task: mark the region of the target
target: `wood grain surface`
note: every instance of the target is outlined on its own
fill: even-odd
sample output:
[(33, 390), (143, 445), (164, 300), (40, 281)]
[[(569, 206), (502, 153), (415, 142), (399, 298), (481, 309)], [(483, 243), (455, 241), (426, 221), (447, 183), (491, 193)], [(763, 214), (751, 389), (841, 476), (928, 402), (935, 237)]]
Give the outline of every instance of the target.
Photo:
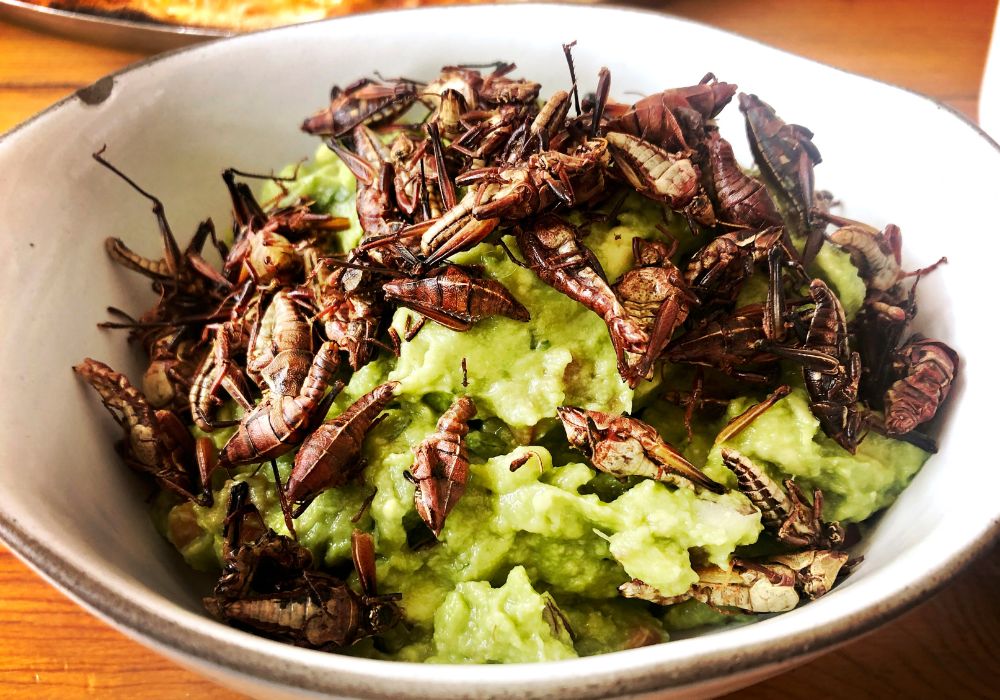
[[(859, 0), (756, 0), (749, 2), (718, 0), (639, 1), (633, 4), (655, 7), (744, 35), (835, 66), (897, 84), (941, 99), (974, 119), (981, 76), (996, 4), (993, 0), (954, 1), (894, 0), (863, 2)], [(995, 547), (937, 596), (881, 629), (797, 669), (732, 695), (740, 700), (843, 698), (1000, 698), (1000, 610), (1000, 547)], [(188, 698), (222, 700), (240, 697), (186, 670), (135, 643), (88, 614), (35, 575), (0, 544), (0, 698)], [(4, 131), (76, 89), (143, 56), (56, 38), (0, 22), (0, 131)]]

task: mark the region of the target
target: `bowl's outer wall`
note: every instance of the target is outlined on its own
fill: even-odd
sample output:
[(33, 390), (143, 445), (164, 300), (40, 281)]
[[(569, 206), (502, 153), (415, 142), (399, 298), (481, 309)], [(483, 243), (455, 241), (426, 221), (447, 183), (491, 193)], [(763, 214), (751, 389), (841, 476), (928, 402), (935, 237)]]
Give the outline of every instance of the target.
[[(0, 408), (0, 510), (4, 534), (27, 559), (115, 623), (180, 655), (296, 686), (381, 697), (496, 695), (588, 697), (686, 684), (814, 650), (868, 627), (949, 577), (996, 524), (995, 456), (983, 447), (997, 392), (987, 300), (998, 251), (988, 206), (995, 200), (1000, 154), (970, 126), (928, 100), (688, 22), (633, 11), (543, 6), (452, 8), (356, 17), (260, 33), (181, 52), (116, 76), (109, 97), (96, 105), (72, 98), (0, 141), (0, 229), (6, 253), (0, 264), (0, 290), (7, 330), (0, 338), (0, 384), (7, 395)], [(611, 68), (615, 98), (695, 82), (707, 70), (762, 96), (788, 121), (809, 125), (825, 160), (817, 169), (817, 186), (831, 189), (844, 204), (844, 214), (881, 226), (894, 221), (905, 233), (905, 267), (913, 268), (947, 254), (950, 262), (921, 282), (919, 328), (958, 347), (964, 361), (952, 403), (942, 421), (942, 448), (884, 517), (868, 543), (865, 564), (833, 594), (796, 611), (747, 627), (586, 660), (516, 667), (451, 668), (395, 664), (297, 650), (220, 626), (204, 616), (190, 574), (145, 514), (149, 485), (126, 473), (111, 447), (118, 430), (70, 368), (85, 356), (99, 358), (137, 378), (142, 367), (120, 334), (95, 329), (109, 303), (138, 314), (153, 300), (144, 281), (112, 265), (102, 247), (105, 236), (117, 236), (140, 252), (156, 256), (161, 246), (148, 203), (89, 156), (107, 143), (107, 157), (163, 200), (173, 229), (184, 244), (200, 219), (210, 214), (221, 228), (229, 224), (227, 198), (218, 173), (228, 165), (261, 172), (312, 154), (318, 142), (297, 131), (302, 118), (325, 104), (329, 87), (378, 70), (384, 75), (431, 77), (442, 64), (513, 59), (550, 92), (568, 82), (560, 44), (576, 38), (576, 69), (584, 91), (592, 90), (599, 67)], [(743, 161), (749, 162), (740, 112), (731, 104), (719, 121)]]

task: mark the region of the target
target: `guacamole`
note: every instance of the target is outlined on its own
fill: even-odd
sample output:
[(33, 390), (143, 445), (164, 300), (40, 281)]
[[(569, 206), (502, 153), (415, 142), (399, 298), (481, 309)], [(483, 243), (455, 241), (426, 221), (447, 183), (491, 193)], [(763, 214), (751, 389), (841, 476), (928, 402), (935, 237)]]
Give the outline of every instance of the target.
[[(722, 616), (694, 601), (663, 609), (618, 595), (618, 585), (637, 577), (667, 596), (683, 594), (698, 578), (694, 565), (726, 566), (737, 548), (756, 544), (762, 530), (759, 513), (737, 489), (718, 495), (644, 479), (616, 480), (596, 471), (568, 446), (555, 409), (568, 404), (615, 414), (630, 412), (649, 423), (715, 481), (736, 485), (712, 441), (721, 426), (761, 396), (733, 400), (719, 420), (699, 419), (689, 440), (683, 425), (683, 410), (660, 398), (667, 384), (682, 386), (690, 375), (677, 367), (632, 391), (620, 378), (606, 325), (598, 316), (511, 261), (501, 246), (484, 243), (454, 259), (481, 268), (485, 276), (500, 281), (532, 314), (528, 323), (501, 317), (486, 318), (466, 332), (455, 332), (430, 321), (394, 357), (386, 352), (356, 373), (330, 410), (333, 416), (376, 385), (392, 379), (400, 382), (399, 394), (364, 442), (365, 467), (361, 481), (322, 492), (295, 522), (299, 539), (325, 568), (348, 571), (353, 528), (375, 533), (379, 592), (399, 592), (406, 622), (375, 641), (367, 639), (345, 652), (379, 658), (450, 663), (490, 663), (552, 660), (606, 652), (668, 639), (668, 631), (721, 622)], [(890, 504), (928, 456), (913, 446), (870, 434), (853, 456), (825, 436), (811, 412), (801, 380), (789, 374), (794, 391), (729, 443), (778, 478), (794, 477), (804, 488), (824, 490), (826, 519), (857, 523)], [(406, 478), (416, 446), (432, 432), (442, 411), (459, 395), (471, 396), (479, 410), (466, 441), (471, 462), (467, 490), (448, 517), (439, 543), (428, 547), (414, 505), (414, 485)], [(169, 507), (164, 519), (166, 534), (193, 567), (210, 571), (220, 567), (227, 494), (234, 481), (249, 481), (253, 500), (274, 530), (285, 531), (270, 472), (247, 468), (216, 484), (215, 506), (207, 508), (187, 502)], [(632, 237), (664, 239), (662, 209), (634, 195), (626, 199), (615, 223), (592, 223), (586, 241), (613, 282), (632, 266)], [(354, 207), (354, 179), (324, 145), (288, 186), (289, 197), (310, 197), (319, 209), (352, 219), (352, 227), (337, 234), (343, 251), (356, 244), (361, 233)], [(847, 256), (826, 246), (815, 268), (837, 290), (850, 316), (860, 308), (866, 289)], [(676, 221), (670, 228), (684, 252), (698, 245)], [(402, 335), (411, 311), (400, 308), (391, 324)], [(287, 480), (292, 455), (278, 459), (281, 478)], [(759, 293), (763, 285), (754, 281), (744, 294)], [(281, 193), (271, 186), (264, 199)], [(220, 445), (229, 434), (216, 433)]]

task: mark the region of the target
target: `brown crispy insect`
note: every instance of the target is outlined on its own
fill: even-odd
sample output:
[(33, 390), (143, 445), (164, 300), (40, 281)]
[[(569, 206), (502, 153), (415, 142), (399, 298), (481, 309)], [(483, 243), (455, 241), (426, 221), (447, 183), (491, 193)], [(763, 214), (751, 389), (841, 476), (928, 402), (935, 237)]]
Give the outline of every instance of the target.
[(293, 396), (298, 393), (309, 371), (313, 358), (312, 327), (302, 308), (295, 300), (289, 290), (283, 289), (275, 295), (261, 320), (260, 326), (248, 350), (247, 361), (247, 372), (272, 394)]
[(802, 551), (775, 555), (768, 558), (769, 563), (787, 566), (795, 572), (795, 587), (811, 600), (818, 598), (831, 590), (844, 568), (848, 564), (849, 554), (843, 551), (823, 549), (810, 549)]
[(453, 208), (457, 203), (457, 196), (454, 184), (448, 172), (441, 135), (437, 124), (432, 122), (425, 126), (430, 144), (430, 158), (420, 163), (420, 175), (422, 184), (421, 193), (421, 201), (424, 206), (423, 217), (429, 219), (439, 215), (444, 210)]
[[(404, 181), (402, 191), (396, 191), (396, 165), (403, 169), (399, 174), (401, 178), (409, 177), (415, 162), (422, 172), (426, 149), (418, 149), (407, 158), (397, 151), (387, 152), (377, 136), (365, 127), (360, 126), (354, 130), (355, 147), (361, 156), (353, 154), (334, 139), (328, 139), (327, 145), (356, 177), (357, 183), (356, 209), (363, 232), (361, 243), (351, 254), (356, 258), (362, 256), (385, 268), (406, 272), (421, 268), (415, 254), (417, 248), (412, 236), (404, 236), (408, 221), (397, 205), (400, 200), (410, 205), (406, 197), (411, 193)], [(422, 187), (415, 190), (412, 196), (427, 195), (427, 184), (422, 177), (418, 184)]]
[(700, 579), (686, 592), (676, 596), (664, 596), (655, 588), (638, 579), (633, 579), (618, 588), (624, 597), (641, 599), (660, 605), (671, 605), (694, 599), (722, 611), (736, 609), (753, 613), (785, 612), (796, 607), (799, 601), (799, 596), (795, 589), (795, 572), (783, 565), (761, 565), (746, 567), (734, 561), (732, 569), (727, 570), (714, 566), (697, 567), (695, 571)]
[[(898, 226), (889, 223), (881, 232), (864, 223), (818, 211), (817, 216), (840, 227), (827, 238), (850, 253), (852, 262), (858, 269), (867, 286), (866, 302), (851, 325), (862, 362), (862, 376), (858, 394), (873, 409), (883, 409), (886, 391), (894, 380), (899, 379), (898, 355), (900, 342), (906, 327), (916, 314), (916, 287), (921, 278), (948, 260), (943, 257), (928, 267), (905, 273), (901, 268), (902, 236)], [(915, 277), (914, 282), (907, 288), (901, 281), (908, 277)], [(878, 429), (878, 420), (871, 417), (872, 427)]]
[(337, 417), (322, 424), (311, 433), (296, 454), (293, 468), (285, 489), (289, 501), (307, 503), (325, 489), (345, 484), (356, 474), (360, 465), (358, 459), (364, 438), (378, 416), (394, 397), (399, 382), (386, 382), (361, 397)]
[(763, 183), (745, 174), (736, 160), (729, 142), (722, 138), (717, 130), (712, 130), (707, 134), (706, 143), (708, 152), (707, 167), (711, 177), (716, 213), (720, 221), (753, 230), (759, 230), (783, 225), (783, 221)]
[(552, 139), (564, 129), (567, 115), (571, 105), (570, 94), (560, 89), (551, 95), (535, 117), (528, 129), (528, 141), (537, 143), (539, 151), (547, 150)]
[(359, 125), (375, 125), (393, 119), (407, 110), (417, 100), (417, 87), (415, 83), (402, 80), (379, 82), (364, 77), (343, 89), (338, 86), (331, 88), (330, 105), (304, 121), (301, 128), (310, 134), (340, 138)]
[(694, 86), (669, 89), (649, 96), (640, 100), (624, 113), (608, 122), (606, 130), (624, 132), (644, 139), (666, 149), (675, 151), (688, 149), (689, 145), (686, 140), (683, 125), (691, 122), (691, 116), (695, 115), (699, 122), (713, 118), (729, 103), (736, 91), (736, 85), (716, 81), (710, 73), (702, 82)]
[(784, 231), (778, 226), (755, 232), (729, 232), (718, 236), (694, 253), (686, 265), (684, 272), (685, 281), (697, 295), (705, 309), (732, 308), (744, 283), (754, 271), (755, 265), (767, 260), (771, 251), (777, 247), (785, 249)]
[(265, 584), (278, 589), (288, 582), (299, 578), (302, 570), (312, 565), (311, 553), (291, 538), (279, 535), (268, 528), (259, 511), (250, 498), (250, 485), (244, 480), (231, 486), (223, 528), (223, 552), (222, 573), (214, 589), (215, 598), (223, 600), (236, 600), (244, 597), (261, 583), (255, 579), (263, 563), (269, 579)]
[(880, 232), (870, 226), (831, 215), (825, 215), (825, 218), (841, 227), (828, 236), (832, 242), (850, 251), (852, 261), (860, 270), (869, 289), (884, 292), (891, 290), (904, 275), (900, 267), (902, 242), (900, 229), (893, 224), (889, 224)]
[(365, 127), (359, 127), (354, 131), (355, 149), (373, 168), (381, 168), (382, 163), (392, 163), (394, 172), (393, 187), (396, 205), (407, 216), (413, 217), (421, 203), (422, 190), (425, 180), (419, 176), (427, 155), (427, 140), (418, 144), (407, 132), (400, 132), (388, 147), (384, 145), (378, 135)]
[(648, 336), (628, 314), (605, 279), (602, 268), (594, 255), (580, 240), (578, 230), (555, 215), (546, 215), (536, 219), (532, 224), (518, 231), (517, 236), (518, 245), (529, 267), (546, 283), (597, 313), (606, 323), (617, 355), (619, 373), (627, 380), (631, 375), (627, 353), (644, 353), (649, 344)]
[(908, 341), (896, 354), (897, 359), (894, 365), (900, 378), (886, 391), (885, 404), (885, 424), (887, 435), (900, 435), (913, 431), (917, 426), (932, 419), (946, 399), (957, 375), (959, 362), (959, 355), (942, 341), (915, 336)]
[(584, 205), (605, 192), (604, 171), (609, 161), (608, 144), (604, 139), (592, 139), (571, 153), (548, 150), (537, 153), (508, 167), (490, 167), (468, 170), (455, 179), (458, 185), (476, 185), (474, 205), (471, 211), (476, 218), (483, 220), (499, 217), (509, 220), (522, 219), (549, 210), (559, 203), (574, 206)]
[(408, 308), (412, 309), (450, 329), (458, 331), (467, 331), (478, 321), (489, 316), (500, 315), (520, 321), (529, 321), (530, 314), (501, 283), (492, 280), (473, 277), (461, 267), (450, 265), (442, 273), (421, 279), (397, 279), (384, 283), (383, 288), (386, 298)]
[[(406, 220), (397, 209), (394, 194), (394, 167), (391, 162), (379, 159), (373, 163), (349, 151), (334, 140), (328, 140), (327, 144), (338, 156), (357, 179), (356, 209), (363, 232), (362, 247), (375, 262), (387, 268), (402, 270), (411, 270), (419, 265), (407, 243), (407, 239), (397, 235), (406, 227)], [(363, 127), (355, 131), (356, 142), (361, 142), (367, 138)], [(380, 245), (369, 249), (363, 245), (376, 240), (380, 241)]]
[(170, 302), (185, 307), (190, 307), (206, 299), (219, 299), (218, 289), (230, 289), (230, 283), (209, 265), (201, 256), (201, 250), (210, 235), (214, 237), (214, 228), (210, 219), (202, 222), (185, 251), (181, 253), (166, 220), (162, 204), (154, 197), (154, 209), (165, 242), (165, 257), (157, 260), (149, 259), (134, 252), (119, 238), (106, 238), (105, 246), (109, 256), (118, 264), (152, 279), (154, 289), (166, 295)]
[(440, 102), (449, 90), (457, 92), (468, 106), (469, 109), (475, 109), (478, 105), (478, 95), (483, 83), (483, 78), (481, 72), (472, 68), (457, 66), (446, 66), (441, 69), (439, 77), (428, 83), (420, 93), (420, 97), (430, 105), (435, 107), (439, 107)]
[(253, 295), (254, 285), (251, 281), (244, 286), (232, 307), (229, 319), (215, 327), (211, 347), (205, 355), (194, 376), (188, 396), (189, 407), (195, 426), (206, 432), (212, 432), (229, 423), (216, 421), (212, 417), (213, 408), (222, 401), (216, 396), (220, 388), (225, 388), (228, 394), (247, 412), (253, 408), (243, 381), (243, 372), (233, 358), (248, 350), (252, 335), (260, 317), (260, 295)]
[(509, 467), (510, 472), (515, 472), (527, 463), (531, 459), (536, 456), (534, 452), (529, 451), (524, 454), (511, 460)]
[(209, 238), (215, 241), (215, 229), (210, 219), (201, 223), (185, 250), (181, 250), (167, 220), (163, 203), (156, 197), (142, 188), (133, 180), (104, 158), (103, 148), (92, 157), (123, 180), (134, 190), (153, 204), (153, 212), (157, 221), (163, 245), (163, 258), (155, 260), (137, 254), (116, 238), (107, 238), (104, 245), (110, 257), (119, 264), (153, 280), (153, 288), (161, 297), (150, 320), (168, 319), (172, 321), (178, 316), (221, 302), (231, 288), (230, 282), (210, 265), (200, 253)]
[(231, 249), (224, 255), (223, 274), (234, 283), (242, 283), (251, 278), (261, 288), (274, 288), (295, 283), (300, 280), (306, 264), (306, 253), (310, 247), (329, 233), (350, 228), (349, 219), (314, 212), (310, 201), (299, 199), (286, 206), (266, 211), (258, 202), (247, 184), (236, 180), (236, 175), (271, 180), (279, 184), (286, 180), (295, 180), (295, 175), (285, 178), (247, 173), (230, 168), (224, 171), (222, 176), (230, 195), (234, 222), (234, 241)]
[(530, 113), (529, 109), (517, 104), (505, 104), (494, 110), (473, 110), (463, 114), (462, 123), (467, 129), (449, 145), (449, 149), (476, 161), (483, 161), (504, 151), (519, 125), (526, 124)]
[(678, 596), (664, 596), (657, 589), (636, 578), (618, 587), (624, 597), (643, 599), (661, 605), (671, 605), (692, 599), (700, 601), (724, 613), (735, 609), (758, 614), (789, 611), (798, 605), (800, 591), (812, 600), (829, 591), (849, 558), (846, 552), (814, 549), (796, 553), (772, 556), (761, 560), (734, 559), (730, 570), (710, 566), (695, 568), (700, 578), (687, 592)]
[(204, 599), (205, 608), (216, 618), (292, 644), (326, 650), (333, 650), (349, 646), (364, 638), (380, 634), (398, 623), (401, 617), (396, 594), (378, 595), (376, 590), (374, 547), (371, 536), (355, 531), (352, 535), (352, 555), (361, 585), (361, 593), (355, 593), (345, 582), (313, 569), (310, 552), (291, 539), (265, 529), (257, 509), (249, 502), (246, 482), (240, 482), (231, 490), (226, 522), (223, 573), (212, 595)]
[(434, 112), (428, 119), (428, 123), (436, 124), (442, 136), (452, 142), (465, 132), (462, 123), (463, 116), (470, 108), (468, 101), (462, 92), (452, 88), (448, 88), (440, 93), (440, 101)]
[(736, 450), (723, 448), (721, 453), (723, 462), (736, 476), (739, 489), (761, 513), (763, 525), (782, 542), (795, 547), (834, 549), (843, 544), (845, 537), (844, 529), (836, 522), (826, 522), (822, 520), (823, 496), (819, 489), (814, 490), (812, 505), (809, 504), (801, 490), (792, 480), (785, 480), (786, 492), (761, 468)]
[(859, 354), (850, 350), (845, 314), (839, 299), (822, 280), (814, 279), (810, 284), (810, 292), (814, 305), (804, 346), (800, 348), (770, 346), (772, 351), (802, 364), (805, 383), (810, 396), (810, 407), (825, 433), (852, 454), (864, 437), (864, 416), (857, 405), (861, 367)]
[(664, 203), (672, 209), (682, 213), (693, 222), (707, 226), (715, 225), (716, 219), (712, 206), (701, 186), (699, 171), (685, 152), (671, 153), (656, 145), (631, 134), (609, 132), (606, 136), (609, 149), (615, 163), (625, 180), (638, 192), (644, 196)]
[(150, 350), (150, 363), (142, 377), (142, 389), (150, 404), (155, 408), (165, 408), (177, 411), (183, 411), (189, 406), (188, 395), (196, 372), (206, 352), (203, 343), (184, 337), (182, 331), (175, 331), (160, 336), (152, 344)]
[[(893, 364), (907, 325), (916, 314), (915, 289), (911, 288), (908, 300), (898, 305), (870, 299), (861, 308), (851, 325), (855, 340), (862, 362), (862, 376), (859, 386), (859, 397), (872, 409), (883, 410), (886, 391), (895, 380)], [(873, 427), (877, 427), (877, 422), (872, 422)]]
[[(377, 337), (386, 309), (384, 301), (379, 294), (379, 282), (374, 272), (364, 269), (364, 264), (357, 267), (342, 266), (327, 275), (325, 268), (332, 260), (325, 257), (318, 262), (314, 275), (314, 297), (321, 310), (315, 317), (323, 322), (323, 329), (327, 338), (347, 354), (349, 365), (356, 371), (372, 360), (378, 343)], [(364, 258), (352, 254), (347, 261), (348, 266), (362, 262)]]
[[(125, 464), (136, 470), (153, 476), (161, 486), (201, 505), (211, 505), (211, 494), (207, 490), (198, 495), (188, 465), (195, 459), (194, 439), (175, 415), (167, 410), (154, 410), (144, 395), (129, 382), (128, 378), (101, 362), (88, 358), (73, 368), (100, 395), (102, 402), (124, 431), (126, 437), (116, 446)], [(210, 472), (209, 468), (202, 468), (201, 473)]]
[(252, 279), (261, 287), (279, 287), (283, 285), (293, 284), (301, 279), (304, 266), (302, 258), (297, 250), (286, 237), (271, 231), (250, 232), (244, 239), (246, 246), (246, 253), (238, 282), (243, 283), (248, 279)]
[(696, 365), (714, 368), (739, 379), (759, 384), (769, 384), (776, 375), (778, 357), (765, 346), (766, 338), (764, 330), (765, 311), (762, 304), (752, 304), (736, 310), (730, 315), (708, 319), (678, 338), (668, 347), (667, 358), (673, 362)]
[(618, 477), (641, 476), (670, 483), (676, 486), (704, 488), (715, 493), (725, 493), (725, 487), (706, 476), (659, 436), (655, 429), (638, 419), (568, 406), (557, 408), (570, 444), (586, 454), (595, 468)]
[(627, 380), (633, 388), (641, 378), (650, 378), (654, 362), (658, 359), (677, 328), (684, 324), (691, 307), (698, 301), (689, 291), (679, 270), (670, 260), (671, 250), (662, 243), (635, 238), (633, 242), (633, 254), (637, 266), (625, 273), (613, 288), (627, 314), (636, 321), (649, 337), (647, 346), (636, 362)]
[(821, 212), (816, 215), (840, 227), (829, 236), (830, 241), (850, 252), (852, 261), (859, 270), (868, 288), (868, 296), (879, 301), (898, 304), (905, 301), (905, 292), (899, 288), (900, 281), (908, 277), (919, 277), (929, 273), (943, 263), (947, 262), (947, 258), (942, 258), (932, 265), (912, 272), (904, 272), (901, 267), (902, 235), (898, 226), (889, 224), (881, 231), (861, 222)]
[(495, 71), (485, 77), (478, 91), (478, 98), (487, 105), (497, 105), (513, 103), (521, 105), (531, 105), (537, 100), (541, 87), (539, 83), (524, 79), (512, 79), (505, 76), (516, 68), (515, 64), (499, 63)]
[(767, 613), (789, 611), (798, 604), (799, 598), (794, 589), (794, 576), (782, 569), (777, 569), (764, 573), (755, 569), (746, 571), (735, 566), (730, 571), (714, 566), (696, 568), (699, 579), (687, 592), (676, 596), (665, 596), (655, 588), (638, 579), (634, 579), (620, 586), (619, 590), (624, 597), (641, 599), (660, 605), (671, 605), (694, 599), (720, 610), (740, 609), (749, 612)]
[(411, 471), (415, 484), (414, 501), (417, 512), (436, 537), (440, 536), (446, 518), (465, 491), (469, 466), (464, 439), (469, 430), (468, 421), (476, 415), (476, 407), (469, 397), (458, 397), (438, 421), (436, 431), (422, 442), (416, 449), (414, 463)]
[[(237, 430), (222, 449), (219, 462), (224, 466), (261, 462), (286, 454), (303, 440), (344, 385), (334, 380), (339, 363), (338, 348), (335, 343), (325, 342), (311, 361), (307, 375), (296, 393), (272, 393), (267, 396), (241, 420)], [(333, 390), (324, 398), (324, 393), (332, 384)], [(286, 384), (285, 390), (290, 392), (293, 387)]]
[(745, 115), (748, 138), (756, 162), (763, 176), (772, 182), (791, 216), (794, 232), (809, 237), (802, 255), (803, 264), (809, 264), (822, 245), (825, 222), (817, 221), (812, 212), (815, 198), (813, 167), (822, 161), (819, 151), (812, 142), (812, 132), (802, 126), (786, 123), (776, 116), (774, 109), (756, 96), (740, 93), (739, 108)]
[[(470, 191), (451, 209), (446, 212), (439, 218), (423, 229), (420, 245), (421, 251), (425, 257), (425, 265), (434, 266), (457, 252), (471, 248), (486, 238), (501, 223), (497, 217), (481, 219), (473, 215), (477, 195), (475, 191)], [(415, 232), (421, 230), (415, 227)]]

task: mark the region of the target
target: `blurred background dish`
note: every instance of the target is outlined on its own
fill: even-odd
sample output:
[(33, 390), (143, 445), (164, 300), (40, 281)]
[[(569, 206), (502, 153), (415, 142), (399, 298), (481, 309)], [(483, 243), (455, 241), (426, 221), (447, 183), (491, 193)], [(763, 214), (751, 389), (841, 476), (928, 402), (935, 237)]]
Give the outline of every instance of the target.
[(233, 35), (235, 31), (204, 27), (194, 28), (153, 23), (134, 14), (98, 15), (39, 5), (18, 0), (0, 0), (0, 18), (36, 29), (74, 39), (130, 50), (149, 52), (158, 52), (208, 40)]
[(340, 15), (373, 10), (407, 8), (428, 5), (451, 4), (455, 0), (215, 0), (208, 2), (197, 0), (29, 0), (28, 4), (76, 13), (147, 23), (215, 29), (226, 31), (249, 31), (328, 18)]
[[(497, 4), (491, 0), (123, 0), (0, 0), (0, 16), (22, 24), (76, 39), (123, 48), (156, 52), (244, 32), (325, 19), (354, 13), (456, 4)], [(580, 4), (594, 0), (574, 0)]]

